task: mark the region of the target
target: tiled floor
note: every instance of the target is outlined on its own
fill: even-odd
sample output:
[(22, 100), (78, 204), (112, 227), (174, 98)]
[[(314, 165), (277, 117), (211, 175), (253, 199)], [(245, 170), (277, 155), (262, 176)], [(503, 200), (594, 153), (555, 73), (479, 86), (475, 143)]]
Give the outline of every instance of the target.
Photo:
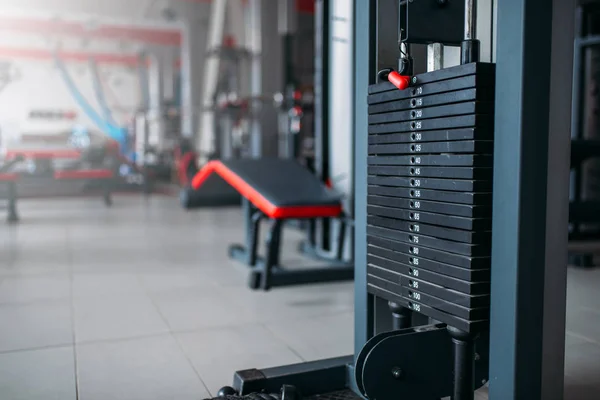
[[(180, 209), (176, 199), (155, 196), (146, 201), (137, 196), (117, 196), (113, 209), (105, 209), (97, 198), (21, 202), (21, 224), (12, 227), (0, 222), (0, 389), (1, 400), (128, 400), (203, 399), (230, 383), (235, 370), (254, 367), (268, 367), (352, 353), (353, 294), (352, 283), (294, 288), (261, 293), (246, 289), (247, 270), (227, 259), (227, 245), (243, 238), (240, 209), (203, 210), (187, 213)], [(299, 235), (285, 231), (292, 256)]]
[[(353, 296), (351, 283), (281, 289), (268, 293), (252, 292), (246, 288), (246, 270), (225, 257), (228, 243), (242, 239), (241, 213), (237, 209), (203, 210), (187, 213), (179, 208), (175, 199), (154, 197), (146, 201), (136, 196), (116, 197), (113, 209), (105, 209), (97, 199), (66, 199), (46, 201), (22, 201), (21, 206), (22, 222), (16, 226), (0, 226), (0, 400), (125, 400), (202, 399), (215, 393), (219, 387), (230, 383), (233, 371), (249, 367), (266, 367), (349, 354), (352, 350)], [(600, 271), (569, 270), (567, 351), (566, 364), (567, 399), (598, 399), (600, 391), (600, 311), (595, 308), (600, 277)], [(300, 236), (286, 233), (291, 256)]]

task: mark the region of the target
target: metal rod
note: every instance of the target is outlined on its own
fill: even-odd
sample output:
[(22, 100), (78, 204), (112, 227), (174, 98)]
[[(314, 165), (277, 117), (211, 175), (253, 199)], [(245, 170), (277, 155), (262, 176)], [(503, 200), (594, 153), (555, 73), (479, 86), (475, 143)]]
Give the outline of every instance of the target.
[(474, 337), (467, 333), (452, 327), (447, 327), (448, 331), (452, 337), (452, 341), (454, 360), (453, 372), (454, 376), (454, 383), (452, 400), (474, 400), (475, 346)]
[(464, 40), (473, 40), (477, 38), (476, 24), (477, 8), (477, 0), (465, 0), (465, 27), (464, 36), (465, 34)]

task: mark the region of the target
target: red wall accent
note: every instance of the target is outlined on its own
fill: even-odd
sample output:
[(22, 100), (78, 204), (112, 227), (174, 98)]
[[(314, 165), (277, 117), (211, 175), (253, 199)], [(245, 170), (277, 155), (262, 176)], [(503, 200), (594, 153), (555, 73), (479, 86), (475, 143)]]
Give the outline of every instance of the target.
[(0, 30), (6, 30), (37, 33), (49, 35), (58, 34), (77, 36), (92, 38), (99, 38), (123, 40), (129, 40), (162, 45), (180, 45), (182, 40), (181, 31), (174, 29), (156, 29), (137, 27), (132, 27), (117, 25), (102, 24), (94, 29), (90, 29), (82, 23), (78, 22), (58, 21), (0, 17)]

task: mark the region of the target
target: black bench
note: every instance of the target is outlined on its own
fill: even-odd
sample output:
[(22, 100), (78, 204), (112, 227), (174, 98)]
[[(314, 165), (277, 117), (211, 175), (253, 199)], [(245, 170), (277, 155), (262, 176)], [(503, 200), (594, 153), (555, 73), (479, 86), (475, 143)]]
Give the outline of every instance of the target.
[[(273, 287), (351, 280), (353, 279), (353, 263), (344, 261), (343, 257), (346, 228), (350, 221), (343, 212), (341, 195), (326, 187), (313, 173), (294, 161), (278, 159), (212, 161), (208, 163), (196, 174), (191, 183), (193, 189), (198, 190), (213, 173), (217, 174), (242, 195), (246, 221), (246, 245), (234, 245), (230, 247), (229, 256), (241, 261), (252, 267), (249, 284), (252, 289), (268, 290)], [(321, 258), (328, 261), (328, 266), (289, 270), (282, 267), (279, 260), (281, 248), (282, 228), (285, 221), (297, 219), (308, 219), (313, 223), (320, 218), (336, 218), (339, 222), (337, 249), (334, 256)], [(266, 258), (261, 258), (257, 255), (260, 221), (265, 218), (269, 219), (271, 223), (266, 244)]]

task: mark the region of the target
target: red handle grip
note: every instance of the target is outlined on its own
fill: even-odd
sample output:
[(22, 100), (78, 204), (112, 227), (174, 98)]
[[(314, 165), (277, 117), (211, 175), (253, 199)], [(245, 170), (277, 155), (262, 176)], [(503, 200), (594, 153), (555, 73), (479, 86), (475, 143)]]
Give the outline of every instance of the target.
[(393, 71), (388, 74), (388, 78), (389, 82), (393, 84), (396, 87), (401, 90), (408, 88), (410, 80), (410, 77), (401, 75), (397, 72)]

